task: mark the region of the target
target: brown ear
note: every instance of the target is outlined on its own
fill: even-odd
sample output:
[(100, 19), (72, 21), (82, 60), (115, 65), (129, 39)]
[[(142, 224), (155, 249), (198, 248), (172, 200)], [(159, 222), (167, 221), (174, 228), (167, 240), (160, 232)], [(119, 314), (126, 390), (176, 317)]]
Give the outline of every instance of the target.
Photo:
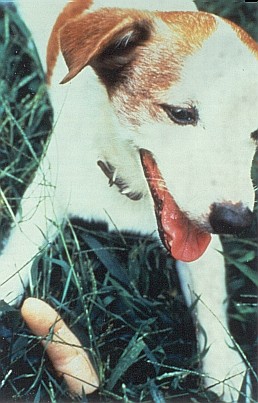
[(75, 19), (65, 25), (60, 32), (60, 47), (69, 71), (61, 83), (66, 83), (78, 74), (82, 69), (88, 65), (92, 66), (103, 79), (104, 74), (115, 76), (122, 68), (133, 60), (136, 47), (142, 44), (148, 40), (151, 34), (152, 28), (152, 22), (150, 16), (143, 12), (113, 9), (103, 9), (96, 12), (86, 14)]

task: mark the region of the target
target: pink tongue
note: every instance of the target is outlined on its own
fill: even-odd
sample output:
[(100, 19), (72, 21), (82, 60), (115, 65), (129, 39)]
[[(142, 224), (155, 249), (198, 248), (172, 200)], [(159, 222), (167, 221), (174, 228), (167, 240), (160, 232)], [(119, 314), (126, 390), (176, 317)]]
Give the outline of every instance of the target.
[(160, 236), (165, 246), (174, 258), (186, 262), (190, 262), (199, 258), (205, 251), (209, 244), (211, 239), (211, 235), (201, 229), (184, 214), (179, 208), (174, 199), (170, 194), (163, 179), (155, 161), (152, 155), (149, 151), (142, 149), (140, 153), (144, 172), (154, 201), (156, 217)]

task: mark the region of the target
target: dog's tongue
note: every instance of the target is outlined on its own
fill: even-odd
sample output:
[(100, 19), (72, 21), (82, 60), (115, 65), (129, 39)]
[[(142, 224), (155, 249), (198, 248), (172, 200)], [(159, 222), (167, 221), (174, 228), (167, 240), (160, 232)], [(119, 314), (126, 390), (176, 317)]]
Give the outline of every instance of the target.
[(186, 262), (190, 262), (199, 258), (205, 251), (209, 244), (211, 239), (211, 235), (201, 229), (182, 212), (169, 192), (155, 161), (152, 155), (149, 151), (141, 149), (140, 153), (144, 172), (154, 201), (156, 217), (160, 236), (166, 248), (175, 259)]

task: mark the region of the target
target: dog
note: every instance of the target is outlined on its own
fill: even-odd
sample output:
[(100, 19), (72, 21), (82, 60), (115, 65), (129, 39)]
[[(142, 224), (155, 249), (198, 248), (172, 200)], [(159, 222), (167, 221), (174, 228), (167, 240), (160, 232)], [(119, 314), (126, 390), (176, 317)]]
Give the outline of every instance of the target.
[(219, 234), (238, 234), (249, 226), (253, 220), (254, 190), (250, 172), (258, 135), (257, 109), (258, 105), (258, 46), (244, 31), (232, 23), (210, 14), (198, 12), (191, 1), (160, 0), (151, 2), (146, 0), (75, 0), (66, 4), (65, 0), (47, 1), (20, 1), (21, 14), (31, 30), (44, 66), (54, 111), (53, 131), (34, 178), (23, 196), (20, 209), (0, 259), (0, 298), (11, 304), (19, 304), (29, 280), (32, 261), (58, 234), (63, 223), (71, 216), (98, 221), (106, 221), (110, 229), (128, 230), (160, 237), (172, 256), (178, 259), (177, 269), (185, 299), (189, 306), (198, 300), (195, 309), (198, 347), (202, 352), (206, 342), (209, 348), (201, 361), (205, 387), (210, 388), (225, 402), (237, 401), (243, 381), (248, 371), (247, 365), (229, 331), (227, 319), (227, 294), (225, 278), (225, 267)]

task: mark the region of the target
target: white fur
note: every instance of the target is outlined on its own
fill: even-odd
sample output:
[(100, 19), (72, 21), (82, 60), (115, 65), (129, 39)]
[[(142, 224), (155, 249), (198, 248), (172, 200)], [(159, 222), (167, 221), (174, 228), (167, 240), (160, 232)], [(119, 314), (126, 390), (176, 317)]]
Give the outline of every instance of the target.
[[(158, 234), (152, 201), (139, 164), (138, 147), (147, 148), (153, 152), (168, 186), (181, 208), (189, 213), (192, 218), (205, 221), (212, 203), (219, 201), (241, 201), (252, 209), (254, 194), (249, 174), (255, 146), (250, 139), (250, 133), (257, 129), (257, 60), (227, 24), (219, 20), (217, 30), (194, 55), (189, 56), (185, 61), (180, 81), (167, 91), (163, 91), (159, 96), (165, 102), (181, 105), (194, 104), (199, 108), (200, 122), (196, 127), (181, 127), (169, 122), (156, 122), (143, 120), (137, 130), (118, 120), (104, 88), (90, 68), (86, 68), (69, 83), (61, 86), (60, 82), (67, 72), (67, 67), (60, 55), (52, 80), (51, 95), (55, 113), (54, 131), (46, 154), (32, 183), (26, 191), (21, 204), (21, 217), (17, 217), (18, 224), (14, 227), (0, 260), (1, 297), (11, 303), (17, 302), (28, 282), (31, 263), (34, 257), (56, 237), (64, 220), (69, 216), (76, 215), (86, 219), (106, 220), (110, 229), (116, 228)], [(208, 375), (205, 379), (205, 386), (215, 385), (212, 389), (220, 395), (222, 400), (230, 402), (237, 400), (246, 367), (239, 353), (230, 348), (233, 342), (228, 329), (226, 314), (227, 302), (224, 261), (217, 251), (222, 249), (218, 236), (214, 236), (211, 244), (204, 256), (191, 264), (178, 263), (178, 271), (188, 304), (201, 297), (196, 309), (197, 326), (205, 330), (210, 348), (202, 362), (203, 371)], [(66, 1), (21, 0), (21, 12), (32, 31), (44, 63), (46, 40), (56, 17)], [(109, 188), (107, 179), (97, 165), (98, 159), (109, 160), (126, 176), (131, 184), (145, 194), (140, 201), (135, 202), (120, 194), (115, 187)], [(143, 9), (194, 9), (192, 1), (157, 1), (129, 0), (121, 2), (123, 7), (137, 7)], [(121, 7), (120, 1), (112, 0), (107, 2), (95, 0), (94, 9), (108, 5)], [(203, 335), (199, 331), (198, 338), (200, 351), (203, 346)], [(226, 377), (236, 375), (224, 383)], [(215, 53), (221, 60), (213, 59)]]
[[(162, 173), (171, 192), (183, 210), (189, 212), (190, 216), (200, 222), (204, 220), (209, 211), (209, 207), (215, 202), (231, 201), (235, 203), (241, 201), (252, 210), (254, 203), (254, 192), (250, 174), (250, 169), (253, 159), (255, 146), (250, 134), (257, 129), (257, 116), (255, 112), (258, 102), (258, 92), (254, 89), (258, 88), (257, 60), (243, 43), (237, 39), (237, 35), (228, 24), (219, 19), (219, 27), (209, 40), (204, 43), (200, 50), (186, 59), (182, 73), (182, 79), (166, 92), (162, 94), (162, 101), (168, 104), (182, 106), (193, 105), (198, 107), (200, 121), (197, 127), (191, 126), (180, 126), (170, 123), (164, 124), (161, 131), (158, 123), (154, 125), (148, 122), (142, 125), (140, 129), (143, 139), (139, 146), (148, 149), (154, 149)], [(188, 175), (182, 175), (183, 170)], [(232, 50), (232, 41), (235, 47)]]

